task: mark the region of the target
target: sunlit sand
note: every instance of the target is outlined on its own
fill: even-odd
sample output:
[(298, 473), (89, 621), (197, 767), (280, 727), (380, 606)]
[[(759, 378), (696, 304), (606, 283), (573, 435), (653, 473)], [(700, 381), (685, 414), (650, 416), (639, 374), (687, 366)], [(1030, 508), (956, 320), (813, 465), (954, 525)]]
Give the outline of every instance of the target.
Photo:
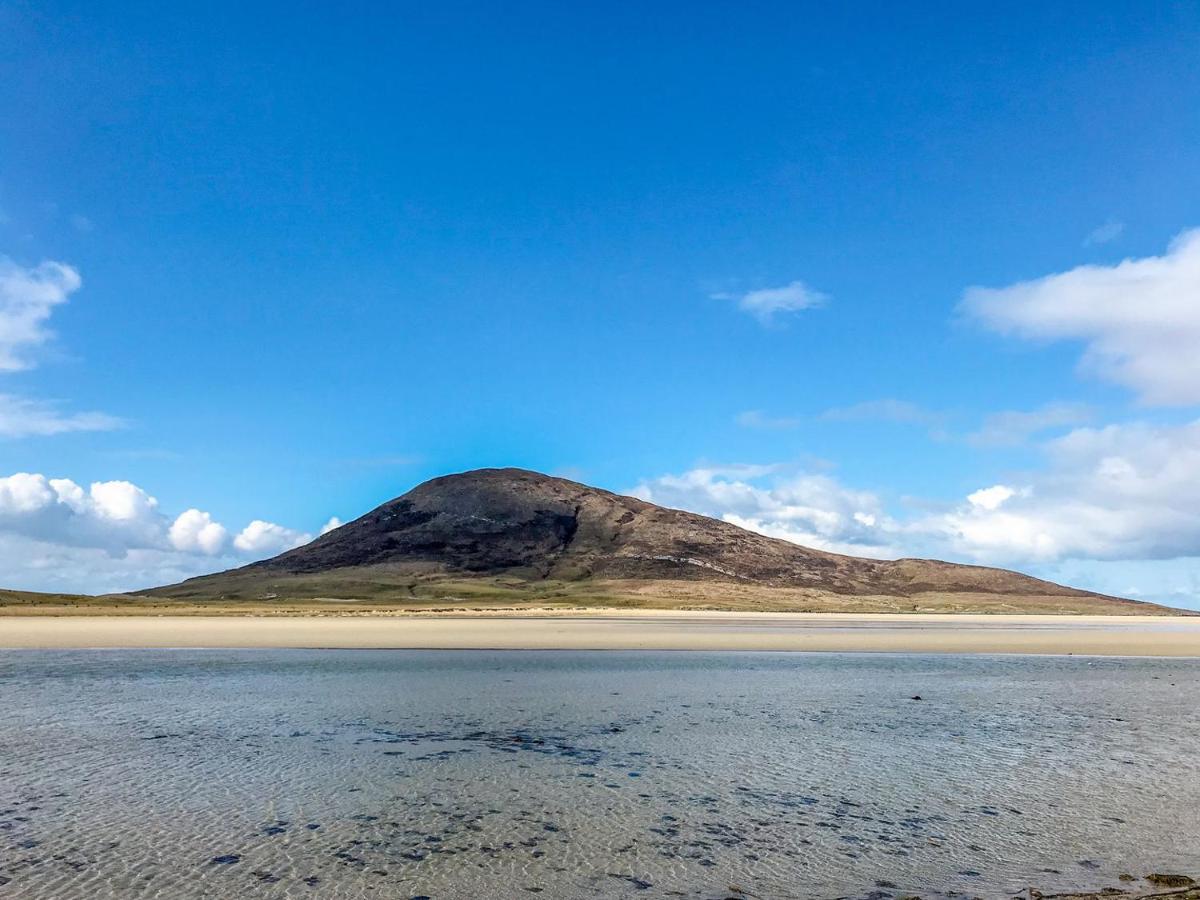
[(0, 619), (0, 648), (96, 648), (137, 647), (288, 648), (599, 649), (1062, 654), (1121, 656), (1200, 656), (1200, 617), (1122, 616), (864, 615), (641, 611), (568, 613), (548, 611), (465, 612), (457, 614), (355, 614), (340, 610), (325, 616), (10, 616)]

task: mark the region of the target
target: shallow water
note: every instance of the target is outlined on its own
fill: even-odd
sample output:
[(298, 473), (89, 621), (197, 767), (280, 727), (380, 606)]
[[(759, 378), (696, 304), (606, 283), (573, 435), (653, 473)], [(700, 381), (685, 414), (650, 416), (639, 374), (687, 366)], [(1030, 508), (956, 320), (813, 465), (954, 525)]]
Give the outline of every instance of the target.
[(821, 898), (901, 895), (1007, 897), (1032, 885), (1046, 891), (1117, 884), (1118, 873), (1200, 869), (1200, 660), (737, 653), (346, 651), (13, 651), (0, 653), (0, 882), (0, 896), (39, 898), (168, 897), (680, 897)]

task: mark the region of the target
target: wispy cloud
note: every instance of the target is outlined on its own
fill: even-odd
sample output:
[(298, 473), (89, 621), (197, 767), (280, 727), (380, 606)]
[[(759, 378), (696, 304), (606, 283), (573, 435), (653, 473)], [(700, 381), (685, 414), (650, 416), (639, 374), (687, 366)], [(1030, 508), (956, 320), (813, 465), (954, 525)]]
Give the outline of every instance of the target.
[(1125, 223), (1114, 220), (1109, 220), (1091, 231), (1085, 238), (1083, 242), (1084, 247), (1106, 244), (1116, 240), (1124, 233)]
[(930, 429), (931, 435), (939, 440), (945, 438), (943, 426), (947, 418), (945, 414), (928, 410), (912, 402), (895, 399), (882, 399), (862, 402), (847, 406), (830, 408), (816, 415), (804, 416), (772, 415), (760, 409), (745, 410), (736, 415), (734, 420), (740, 427), (763, 430), (788, 430), (800, 427), (807, 421), (844, 422), (887, 422), (922, 426)]
[(709, 295), (712, 299), (735, 301), (739, 309), (755, 317), (761, 324), (768, 325), (773, 324), (778, 315), (821, 307), (828, 303), (829, 297), (825, 294), (812, 288), (802, 281), (797, 280), (779, 287), (761, 289), (742, 293), (719, 292)]
[(739, 413), (735, 418), (735, 422), (742, 427), (769, 430), (786, 430), (798, 427), (802, 424), (803, 419), (799, 417), (771, 416), (761, 410), (749, 410)]
[(945, 420), (944, 414), (931, 411), (911, 402), (892, 398), (887, 398), (857, 403), (849, 406), (830, 408), (821, 413), (820, 418), (830, 421), (884, 421), (933, 427), (939, 427)]
[(126, 423), (117, 417), (98, 412), (63, 413), (53, 404), (33, 400), (9, 394), (0, 394), (0, 438), (20, 438), (34, 436), (48, 436), (76, 432), (109, 431), (123, 427)]
[[(53, 333), (46, 325), (55, 308), (67, 302), (70, 296), (82, 286), (82, 279), (74, 268), (59, 262), (45, 261), (34, 267), (23, 267), (0, 255), (0, 372), (27, 370), (35, 367), (34, 350), (52, 339)], [(113, 430), (126, 424), (120, 419), (102, 412), (62, 412), (56, 404), (0, 392), (0, 437), (9, 438), (56, 435), (72, 432)]]
[(30, 350), (47, 342), (54, 335), (45, 325), (55, 307), (66, 302), (71, 294), (81, 287), (82, 281), (75, 268), (57, 262), (46, 261), (32, 268), (21, 267), (6, 257), (0, 257), (0, 371), (15, 371), (31, 368), (34, 364), (28, 354)]
[(966, 441), (973, 446), (986, 447), (1018, 446), (1037, 434), (1053, 428), (1082, 424), (1093, 418), (1093, 410), (1085, 404), (1071, 403), (1051, 403), (1033, 410), (1021, 411), (1013, 410), (994, 413), (987, 416), (978, 430), (967, 435)]

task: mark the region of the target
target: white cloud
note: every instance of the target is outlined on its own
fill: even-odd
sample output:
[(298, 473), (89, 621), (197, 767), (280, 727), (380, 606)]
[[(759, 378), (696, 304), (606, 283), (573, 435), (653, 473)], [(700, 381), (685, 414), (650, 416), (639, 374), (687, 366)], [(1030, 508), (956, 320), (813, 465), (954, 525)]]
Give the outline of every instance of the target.
[(115, 555), (100, 548), (72, 546), (0, 530), (0, 568), (4, 573), (4, 587), (27, 590), (96, 594), (129, 591), (172, 583), (238, 565), (245, 561), (231, 556), (214, 556), (170, 550), (137, 548)]
[(337, 516), (332, 516), (321, 528), (319, 532), (320, 536), (326, 534), (340, 527), (344, 524)]
[(798, 280), (783, 286), (756, 290), (738, 294), (725, 292), (711, 294), (712, 299), (736, 301), (738, 308), (752, 315), (764, 324), (771, 324), (777, 315), (815, 308), (825, 305), (829, 299), (827, 295), (813, 289), (803, 282)]
[[(93, 482), (90, 492), (90, 497), (94, 510), (101, 518), (117, 522), (132, 522), (146, 519), (156, 513), (158, 502), (139, 487), (127, 481)], [(73, 487), (77, 487), (71, 482), (65, 482)]]
[(0, 257), (0, 370), (12, 371), (29, 368), (32, 364), (25, 355), (28, 349), (45, 343), (53, 335), (46, 327), (46, 322), (55, 307), (66, 302), (70, 294), (79, 289), (82, 283), (79, 273), (71, 267), (58, 262), (46, 261), (33, 268), (24, 268), (5, 257)]
[(0, 394), (0, 437), (19, 438), (34, 436), (49, 436), (73, 432), (104, 431), (120, 428), (125, 424), (121, 419), (99, 412), (62, 413), (52, 405), (9, 394)]
[(164, 545), (162, 517), (157, 510), (157, 500), (127, 481), (95, 482), (87, 490), (69, 479), (48, 479), (42, 474), (18, 473), (0, 480), (0, 530), (73, 546), (100, 548), (112, 553), (120, 553), (131, 547), (155, 547)]
[[(6, 257), (0, 256), (0, 371), (16, 371), (32, 368), (35, 364), (30, 352), (53, 338), (47, 322), (55, 307), (67, 302), (70, 295), (81, 287), (82, 281), (74, 267), (48, 260), (32, 268), (21, 267)], [(62, 413), (54, 405), (8, 394), (0, 394), (0, 437), (14, 438), (56, 435), (70, 432), (111, 430), (124, 424), (120, 419), (100, 412)]]
[(253, 520), (234, 538), (234, 546), (242, 552), (259, 556), (273, 555), (310, 542), (313, 536), (262, 520)]
[(171, 525), (169, 531), (170, 544), (176, 549), (187, 552), (197, 552), (209, 555), (217, 555), (226, 549), (229, 538), (227, 528), (214, 521), (209, 513), (192, 508), (179, 515)]
[(58, 499), (58, 493), (44, 476), (25, 473), (19, 473), (0, 479), (0, 516), (11, 515), (20, 515), (40, 510)]
[(37, 590), (59, 590), (92, 593), (152, 586), (240, 565), (307, 542), (310, 535), (261, 520), (254, 520), (231, 541), (230, 532), (209, 513), (192, 507), (172, 519), (161, 511), (158, 500), (136, 484), (120, 480), (97, 482), (85, 487), (69, 479), (48, 478), (38, 473), (17, 473), (0, 479), (0, 565), (5, 573), (1, 587)]
[(957, 509), (908, 524), (913, 537), (944, 541), (957, 554), (999, 564), (1076, 559), (1107, 560), (1166, 559), (1200, 555), (1200, 420), (1183, 426), (1113, 425), (1102, 428), (1080, 428), (1045, 445), (1048, 465), (1017, 488), (1001, 485), (975, 492)]
[(1092, 410), (1087, 405), (1070, 403), (1051, 403), (1033, 410), (1023, 411), (1010, 410), (987, 415), (979, 429), (967, 436), (968, 443), (979, 447), (1020, 445), (1036, 434), (1053, 428), (1084, 423), (1092, 417)]
[(887, 421), (907, 424), (936, 425), (943, 421), (943, 415), (926, 410), (913, 402), (889, 398), (862, 402), (849, 406), (828, 409), (821, 414), (821, 418), (833, 421)]
[(966, 499), (971, 506), (989, 511), (997, 509), (1006, 501), (1015, 495), (1017, 491), (1005, 485), (994, 485), (994, 486), (978, 490), (968, 495)]
[(1109, 220), (1091, 231), (1082, 242), (1084, 246), (1102, 245), (1114, 241), (1124, 233), (1125, 223), (1114, 220)]
[(742, 427), (772, 430), (785, 430), (795, 428), (802, 424), (802, 420), (797, 417), (785, 417), (771, 416), (760, 410), (749, 410), (739, 413), (735, 418), (735, 422)]
[(729, 466), (698, 468), (679, 475), (667, 475), (641, 482), (630, 494), (658, 504), (700, 513), (767, 535), (823, 550), (867, 556), (889, 556), (895, 551), (888, 543), (889, 523), (875, 494), (847, 489), (827, 475), (807, 473), (784, 475), (764, 484), (763, 477), (781, 472), (781, 466)]
[(999, 289), (971, 288), (964, 294), (963, 310), (997, 332), (1033, 339), (1082, 341), (1085, 346), (1080, 368), (1085, 372), (1132, 389), (1145, 404), (1178, 405), (1200, 403), (1200, 254), (1200, 228), (1179, 234), (1164, 255), (1127, 260), (1112, 266), (1085, 266)]
[(909, 401), (892, 398), (859, 402), (850, 406), (830, 408), (821, 413), (820, 418), (827, 421), (844, 422), (886, 422), (907, 425), (916, 425), (927, 429), (930, 438), (939, 441), (946, 440), (948, 436), (945, 427), (947, 419), (946, 414), (929, 410)]
[[(1200, 558), (1200, 420), (1175, 427), (1140, 423), (1076, 429), (1042, 445), (1045, 461), (1040, 469), (971, 491), (955, 504), (911, 508), (907, 514), (890, 515), (877, 495), (849, 487), (828, 476), (794, 472), (783, 466), (711, 466), (643, 481), (631, 494), (660, 504), (693, 511), (806, 546), (854, 555), (883, 557), (918, 556), (1004, 566), (1125, 595), (1144, 596), (1185, 605), (1200, 605), (1200, 595), (1186, 602), (1178, 592), (1200, 581), (1200, 572), (1185, 561)], [(1117, 573), (1137, 569), (1137, 590), (1115, 589)], [(1165, 561), (1171, 577), (1154, 578), (1152, 561)], [(1077, 571), (1091, 571), (1090, 581), (1059, 577)]]

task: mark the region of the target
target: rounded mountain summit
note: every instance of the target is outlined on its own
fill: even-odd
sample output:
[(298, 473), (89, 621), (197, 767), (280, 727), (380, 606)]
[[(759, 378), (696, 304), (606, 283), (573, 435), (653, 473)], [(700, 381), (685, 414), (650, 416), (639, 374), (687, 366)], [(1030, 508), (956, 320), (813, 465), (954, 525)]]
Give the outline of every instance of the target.
[(655, 504), (525, 469), (480, 469), (436, 478), (303, 546), (241, 568), (139, 593), (144, 596), (194, 601), (358, 601), (371, 606), (437, 607), (590, 606), (797, 611), (935, 612), (1156, 613), (1166, 608), (1072, 589), (1006, 570), (917, 559), (875, 560), (828, 553), (755, 533), (716, 519)]

